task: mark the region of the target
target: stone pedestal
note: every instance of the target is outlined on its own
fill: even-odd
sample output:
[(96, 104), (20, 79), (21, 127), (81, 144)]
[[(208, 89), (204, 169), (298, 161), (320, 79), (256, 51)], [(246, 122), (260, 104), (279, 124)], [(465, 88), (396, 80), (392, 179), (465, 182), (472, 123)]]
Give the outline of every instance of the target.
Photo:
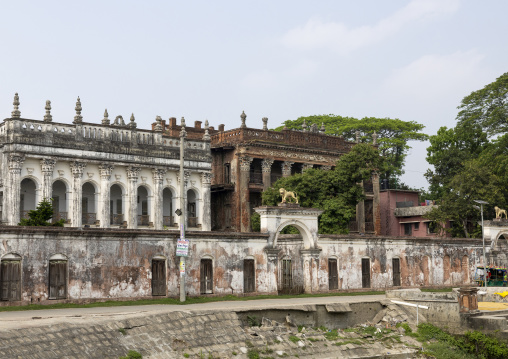
[(479, 312), (478, 305), (478, 301), (477, 296), (478, 288), (460, 288), (458, 297), (459, 309), (459, 313), (471, 313), (471, 314)]

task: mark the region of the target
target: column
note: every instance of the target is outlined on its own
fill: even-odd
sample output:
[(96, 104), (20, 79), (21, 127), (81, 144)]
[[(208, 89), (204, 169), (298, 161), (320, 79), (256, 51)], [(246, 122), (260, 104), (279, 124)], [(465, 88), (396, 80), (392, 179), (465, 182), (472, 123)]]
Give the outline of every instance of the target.
[(304, 163), (303, 165), (302, 163), (302, 173), (306, 170), (312, 168), (313, 168), (313, 164)]
[(24, 155), (20, 154), (10, 154), (8, 158), (8, 166), (9, 170), (8, 175), (8, 181), (6, 187), (12, 190), (4, 192), (5, 196), (3, 211), (7, 212), (7, 221), (9, 225), (18, 225), (20, 218), (20, 207), (21, 187), (20, 178), (22, 166), (25, 159)]
[(266, 285), (266, 289), (267, 293), (277, 293), (278, 289), (278, 260), (280, 252), (279, 248), (268, 247), (264, 249), (267, 256), (267, 270), (266, 274), (267, 276)]
[(202, 219), (201, 217), (202, 229), (204, 231), (211, 231), (211, 182), (212, 174), (209, 172), (202, 172), (201, 175), (202, 187), (203, 209), (201, 213)]
[(100, 198), (98, 203), (99, 207), (97, 212), (98, 216), (98, 220), (101, 227), (106, 228), (110, 228), (110, 182), (111, 174), (114, 168), (114, 166), (110, 164), (99, 164), (100, 180)]
[(50, 199), (52, 196), (52, 181), (53, 173), (56, 162), (56, 160), (51, 158), (48, 158), (40, 160), (42, 175), (42, 199)]
[(132, 229), (137, 229), (137, 190), (136, 186), (138, 178), (141, 168), (137, 167), (130, 166), (126, 168), (128, 181), (127, 198), (127, 206), (128, 211), (127, 222), (127, 228)]
[(82, 227), (82, 193), (81, 180), (84, 168), (86, 167), (86, 163), (82, 162), (75, 161), (70, 163), (70, 167), (73, 178), (71, 186), (72, 199), (69, 210), (70, 214), (71, 224), (74, 227)]
[(294, 163), (295, 162), (285, 161), (284, 161), (281, 166), (282, 166), (282, 175), (283, 177), (287, 177), (291, 176), (291, 167)]
[(153, 213), (153, 217), (154, 229), (159, 230), (163, 230), (163, 178), (167, 171), (166, 169), (154, 168), (152, 170), (153, 176), (154, 190), (153, 197), (154, 201), (152, 213)]
[(274, 161), (273, 159), (266, 158), (262, 160), (262, 175), (263, 187), (263, 191), (266, 191), (271, 185), (271, 167)]
[(253, 161), (253, 158), (248, 156), (239, 157), (240, 167), (239, 195), (240, 219), (240, 232), (250, 232), (250, 206), (249, 191), (250, 169), (251, 162)]
[(379, 179), (379, 174), (375, 172), (372, 174), (373, 192), (374, 197), (373, 200), (373, 207), (374, 227), (375, 235), (380, 235), (381, 233), (381, 225), (380, 210)]

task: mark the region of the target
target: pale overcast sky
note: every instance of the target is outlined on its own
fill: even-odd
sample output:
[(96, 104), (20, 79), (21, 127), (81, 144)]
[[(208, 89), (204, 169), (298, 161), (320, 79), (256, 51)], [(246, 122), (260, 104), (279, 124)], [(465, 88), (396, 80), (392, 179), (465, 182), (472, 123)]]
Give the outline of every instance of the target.
[[(329, 114), (358, 117), (390, 117), (425, 124), (427, 134), (435, 134), (440, 126), (454, 126), (457, 107), (464, 96), (491, 82), (508, 70), (507, 22), (508, 1), (502, 0), (326, 1), (27, 1), (0, 1), (0, 118), (10, 117), (14, 92), (19, 92), (22, 117), (43, 120), (45, 100), (52, 100), (53, 121), (72, 123), (77, 95), (82, 99), (84, 121), (99, 123), (107, 107), (111, 119), (120, 114), (127, 120), (133, 112), (140, 128), (148, 128), (158, 114), (165, 119), (185, 116), (188, 125), (208, 119), (213, 126), (224, 123), (227, 129), (239, 127), (242, 109), (247, 113), (247, 126), (262, 127), (261, 117), (268, 116), (271, 129), (286, 120), (304, 115)], [(425, 160), (427, 144), (412, 143), (413, 148), (407, 161), (404, 182), (415, 187), (428, 187), (423, 174), (428, 166)]]

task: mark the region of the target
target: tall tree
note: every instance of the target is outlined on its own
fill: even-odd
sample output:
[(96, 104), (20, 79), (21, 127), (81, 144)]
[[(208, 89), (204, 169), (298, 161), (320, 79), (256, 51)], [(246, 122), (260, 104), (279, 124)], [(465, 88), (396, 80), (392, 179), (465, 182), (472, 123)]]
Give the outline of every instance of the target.
[(359, 144), (354, 146), (350, 152), (342, 156), (333, 170), (327, 171), (316, 169), (308, 169), (302, 174), (297, 174), (290, 177), (280, 179), (270, 188), (264, 192), (262, 196), (264, 205), (275, 205), (280, 202), (279, 189), (283, 188), (296, 192), (300, 199), (300, 204), (304, 207), (322, 208), (324, 212), (319, 219), (319, 233), (347, 233), (350, 220), (355, 216), (357, 203), (364, 198), (363, 189), (358, 183), (369, 178), (373, 172), (380, 168), (382, 161), (378, 151), (370, 144)]
[(460, 111), (457, 118), (459, 124), (470, 124), (479, 125), (490, 136), (508, 132), (508, 73), (505, 73), (493, 82), (487, 85), (482, 89), (473, 92), (462, 100), (461, 105), (458, 107)]
[(374, 131), (377, 135), (377, 141), (380, 154), (385, 160), (382, 168), (379, 169), (381, 179), (390, 179), (394, 180), (404, 173), (403, 168), (404, 162), (410, 147), (407, 142), (414, 140), (419, 141), (427, 140), (428, 136), (421, 132), (425, 126), (414, 121), (404, 121), (397, 119), (366, 117), (361, 119), (331, 115), (321, 115), (300, 117), (296, 120), (288, 120), (284, 122), (284, 126), (280, 126), (275, 130), (281, 130), (285, 127), (289, 129), (301, 129), (304, 121), (308, 127), (314, 124), (320, 128), (324, 124), (325, 133), (331, 135), (342, 136), (349, 141), (356, 141), (356, 132), (359, 131), (360, 139), (361, 143), (372, 143)]

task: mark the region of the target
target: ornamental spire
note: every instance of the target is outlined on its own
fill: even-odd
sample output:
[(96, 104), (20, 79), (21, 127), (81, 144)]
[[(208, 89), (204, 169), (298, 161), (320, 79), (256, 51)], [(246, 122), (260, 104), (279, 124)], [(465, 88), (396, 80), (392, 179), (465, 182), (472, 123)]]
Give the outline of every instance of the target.
[(100, 122), (104, 125), (110, 125), (109, 115), (107, 109), (105, 109), (104, 116), (103, 120)]
[(73, 123), (75, 124), (82, 123), (83, 116), (82, 118), (81, 113), (82, 109), (79, 95), (76, 102), (75, 112), (76, 110), (76, 116), (75, 114)]
[(209, 129), (209, 123), (207, 119), (206, 118), (204, 127), (205, 131), (204, 136), (203, 135), (203, 140), (208, 141), (210, 140)]
[(132, 113), (130, 118), (130, 122), (128, 126), (132, 129), (136, 128), (137, 127), (137, 123), (136, 125), (134, 114)]
[(44, 122), (52, 122), (52, 116), (50, 112), (51, 112), (51, 101), (49, 100), (46, 101), (46, 105), (45, 107), (46, 113), (44, 117)]
[(241, 119), (242, 125), (241, 123), (241, 128), (246, 128), (246, 117), (247, 117), (244, 111), (242, 111), (242, 113), (240, 117)]
[(183, 138), (187, 136), (187, 134), (185, 128), (185, 120), (183, 116), (181, 119), (181, 126), (180, 137)]
[(20, 118), (20, 116), (19, 105), (20, 105), (18, 93), (15, 93), (13, 104), (14, 105), (14, 109), (11, 113), (11, 117), (14, 118)]
[(162, 132), (162, 120), (161, 116), (156, 116), (156, 124), (154, 130), (157, 132)]

